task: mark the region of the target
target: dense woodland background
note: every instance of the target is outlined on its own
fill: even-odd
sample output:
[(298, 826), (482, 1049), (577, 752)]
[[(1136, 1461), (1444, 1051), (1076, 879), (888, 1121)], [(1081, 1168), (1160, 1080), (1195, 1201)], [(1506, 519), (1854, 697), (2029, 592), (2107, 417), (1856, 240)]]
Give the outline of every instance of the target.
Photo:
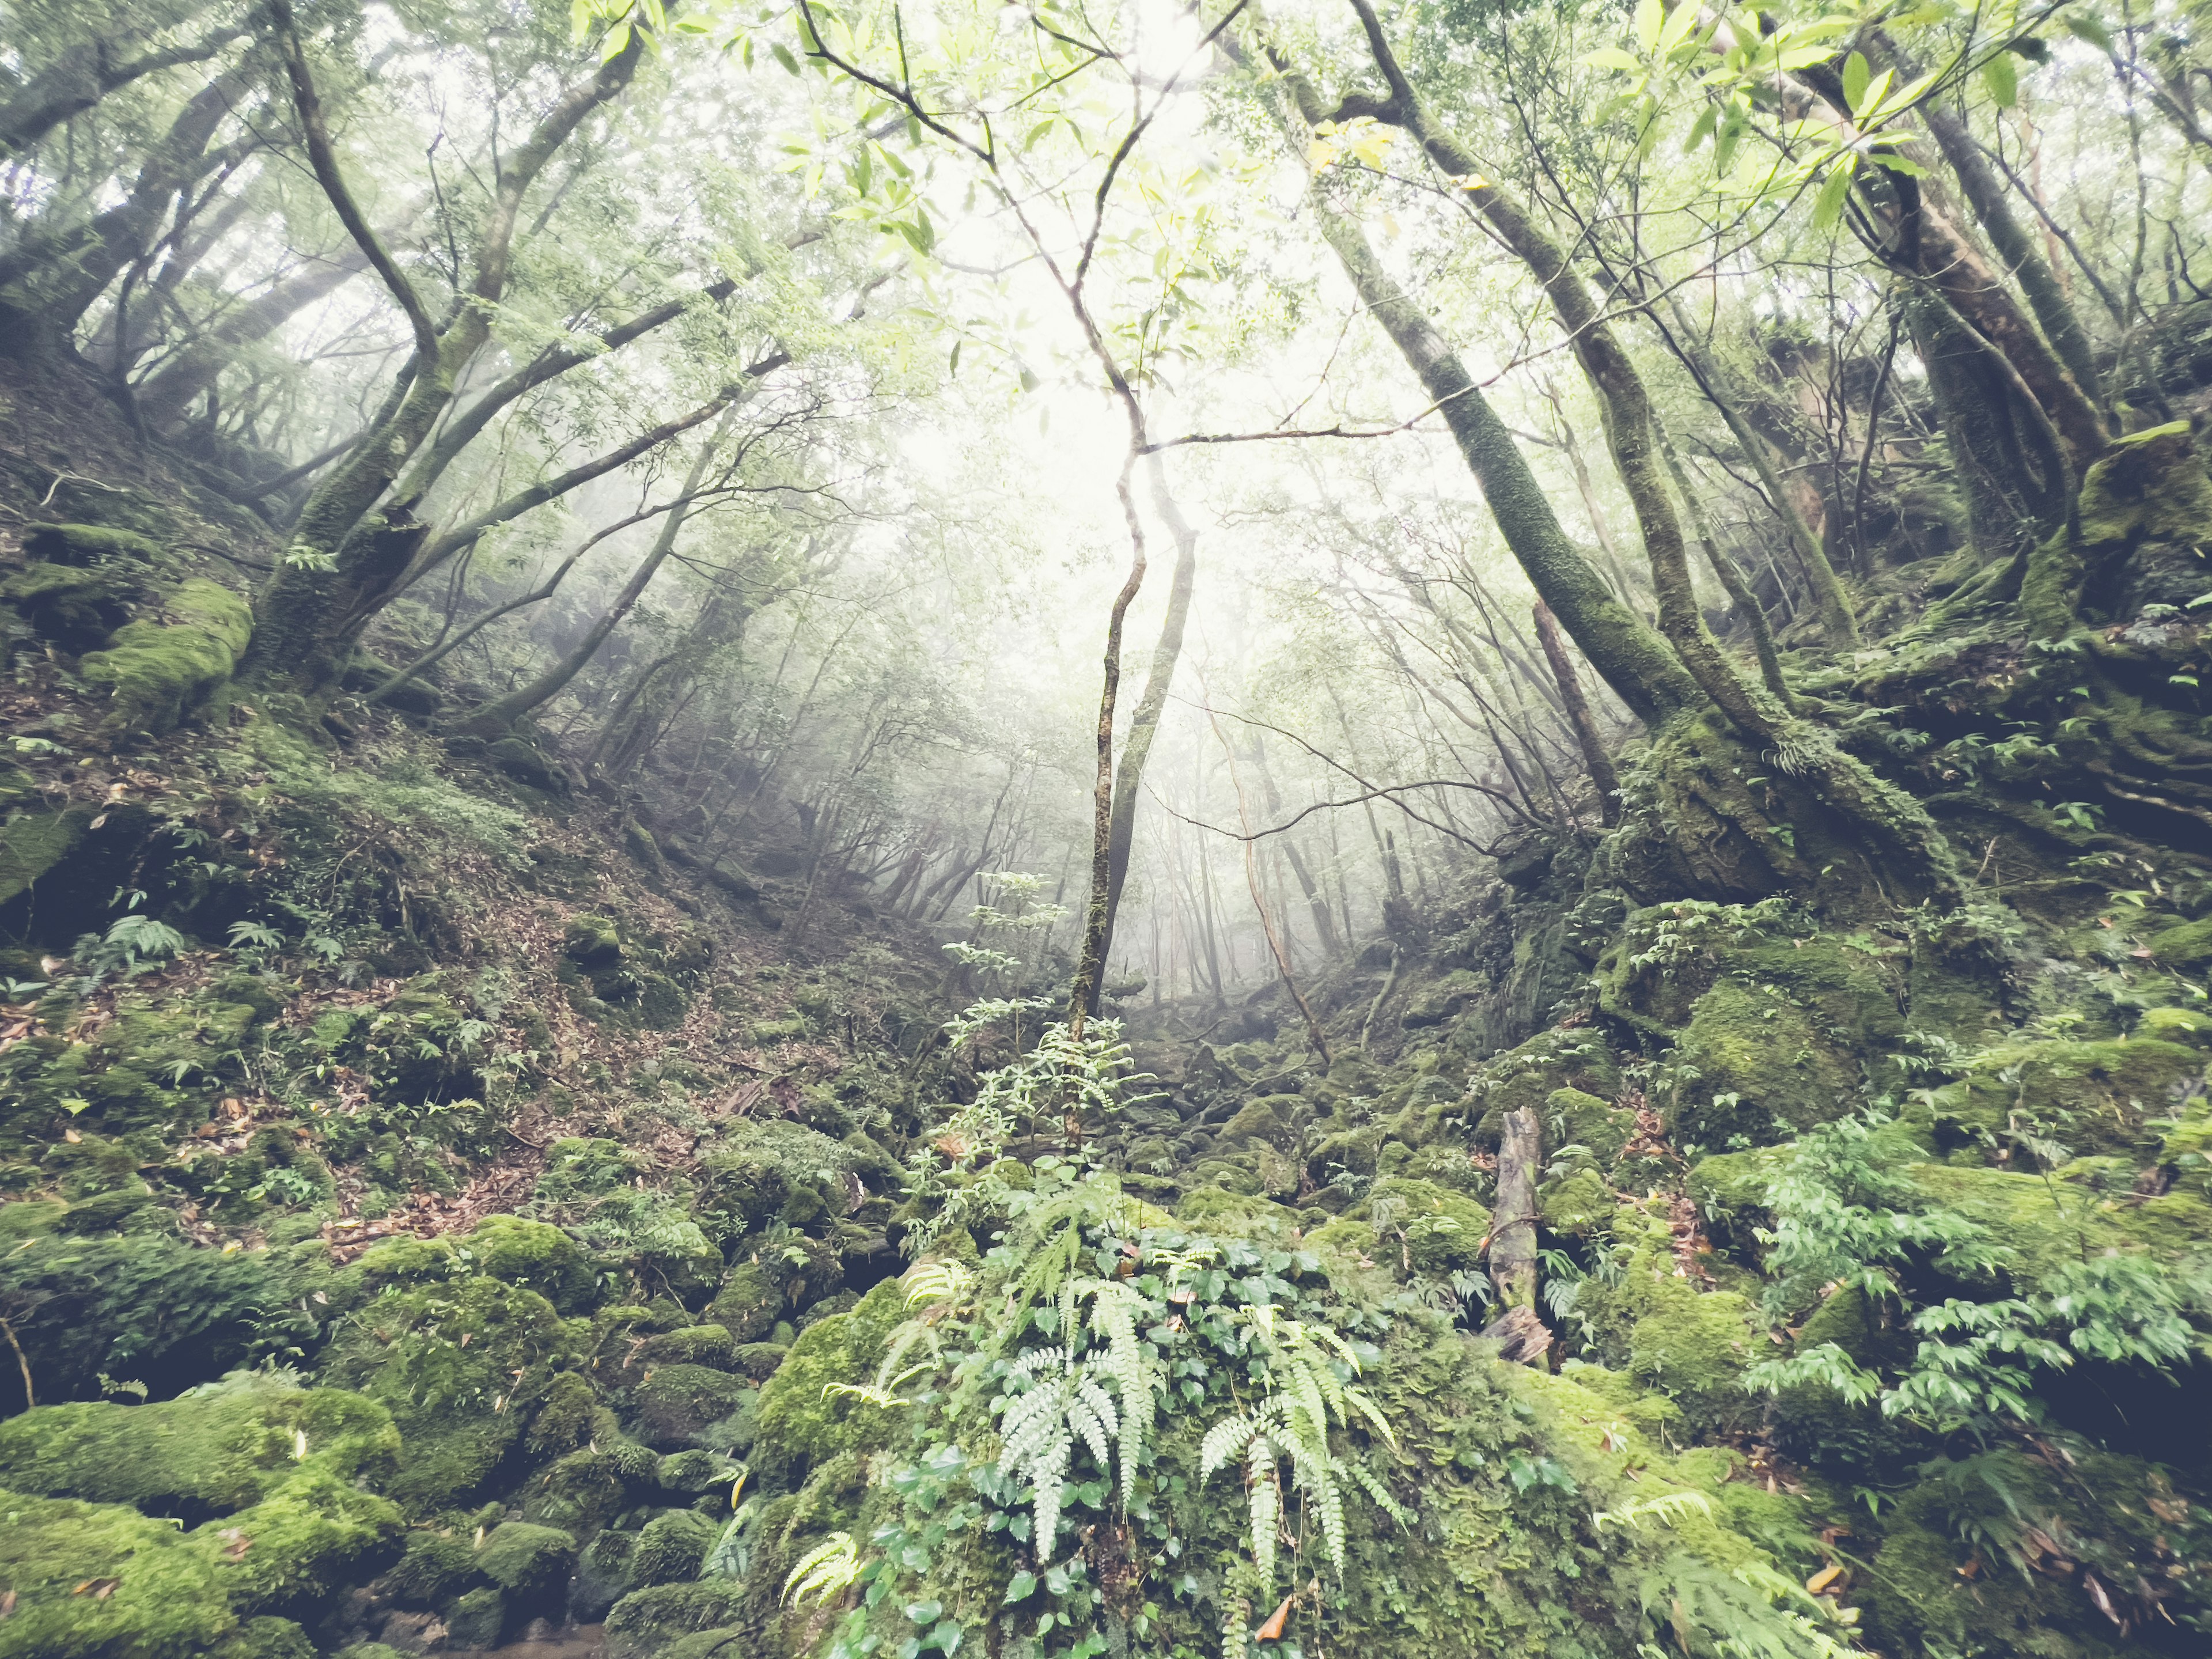
[(2202, 685), (2212, 602), (2212, 22), (2192, 0), (1737, 5), (844, 3), (0, 3), (0, 1656), (260, 1659), (489, 1650), (652, 1656), (1494, 1654), (2087, 1659), (2211, 1644), (2212, 725)]

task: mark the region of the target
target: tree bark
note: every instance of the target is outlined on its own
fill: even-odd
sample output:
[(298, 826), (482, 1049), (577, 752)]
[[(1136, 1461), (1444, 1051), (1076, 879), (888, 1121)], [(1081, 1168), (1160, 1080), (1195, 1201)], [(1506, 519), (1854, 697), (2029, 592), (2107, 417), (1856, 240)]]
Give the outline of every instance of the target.
[(1537, 1291), (1536, 1228), (1537, 1218), (1536, 1185), (1541, 1165), (1541, 1124), (1537, 1109), (1529, 1107), (1505, 1113), (1497, 1169), (1497, 1204), (1492, 1220), (1489, 1254), (1490, 1274), (1503, 1310), (1534, 1309)]
[[(1338, 257), (1366, 310), (1382, 325), (1437, 408), (1480, 485), (1490, 512), (1521, 567), (1602, 678), (1632, 712), (1650, 724), (1702, 702), (1698, 687), (1667, 643), (1614, 595), (1565, 532), (1515, 441), (1432, 320), (1417, 307), (1385, 270), (1358, 224), (1333, 204), (1316, 174), (1307, 195), (1322, 234)], [(1270, 64), (1287, 98), (1285, 135), (1301, 165), (1305, 165), (1313, 128), (1327, 113), (1310, 82), (1270, 47)], [(1234, 58), (1241, 55), (1224, 36), (1223, 48)]]
[(1556, 623), (1549, 609), (1540, 599), (1534, 606), (1534, 619), (1540, 645), (1557, 682), (1568, 719), (1598, 794), (1602, 824), (1609, 828), (1618, 823), (1620, 815), (1619, 776), (1607, 752)]
[(653, 544), (611, 605), (570, 651), (539, 677), (525, 686), (477, 709), (463, 722), (462, 730), (491, 739), (505, 734), (519, 720), (556, 695), (585, 667), (641, 598), (669, 556), (688, 518), (688, 504), (701, 493), (706, 474), (727, 434), (734, 410), (700, 451), (680, 494), (684, 504), (671, 511)]
[[(1154, 507), (1176, 542), (1176, 557), (1166, 609), (1143, 692), (1134, 711), (1115, 772), (1109, 834), (1105, 933), (1099, 950), (1102, 964), (1110, 946), (1131, 857), (1138, 793), (1180, 657), (1194, 582), (1196, 536), (1169, 489), (1163, 463), (1157, 453), (1146, 458)], [(1103, 974), (1092, 981), (1086, 1012), (1096, 1016), (1103, 988)]]

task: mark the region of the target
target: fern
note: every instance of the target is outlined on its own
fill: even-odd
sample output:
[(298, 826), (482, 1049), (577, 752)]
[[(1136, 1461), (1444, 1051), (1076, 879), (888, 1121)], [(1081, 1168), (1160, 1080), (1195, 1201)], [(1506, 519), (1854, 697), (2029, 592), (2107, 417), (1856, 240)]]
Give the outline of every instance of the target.
[(1357, 1353), (1340, 1334), (1323, 1327), (1275, 1319), (1273, 1307), (1245, 1310), (1244, 1318), (1268, 1359), (1268, 1394), (1256, 1407), (1212, 1425), (1200, 1447), (1201, 1482), (1240, 1455), (1245, 1462), (1249, 1494), (1251, 1553), (1263, 1585), (1271, 1583), (1280, 1521), (1280, 1461), (1289, 1459), (1294, 1484), (1319, 1523), (1326, 1553), (1340, 1576), (1344, 1570), (1346, 1531), (1342, 1482), (1351, 1480), (1403, 1527), (1412, 1516), (1370, 1473), (1340, 1459), (1328, 1446), (1331, 1425), (1348, 1426), (1357, 1417), (1395, 1449), (1396, 1439), (1385, 1415), (1366, 1391), (1345, 1382), (1334, 1368), (1340, 1362), (1357, 1376), (1359, 1367)]
[(860, 1565), (854, 1540), (848, 1532), (836, 1532), (799, 1559), (785, 1580), (781, 1598), (784, 1605), (803, 1607), (810, 1597), (819, 1606), (850, 1587), (858, 1578)]

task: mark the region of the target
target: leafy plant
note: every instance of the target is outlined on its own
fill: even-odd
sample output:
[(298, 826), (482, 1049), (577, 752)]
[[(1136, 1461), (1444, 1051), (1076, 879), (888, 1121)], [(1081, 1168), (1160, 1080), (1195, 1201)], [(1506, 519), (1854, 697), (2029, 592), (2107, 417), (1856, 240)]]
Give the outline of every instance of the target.
[(811, 1599), (818, 1607), (849, 1588), (860, 1576), (860, 1564), (856, 1547), (850, 1533), (836, 1531), (804, 1555), (787, 1575), (781, 1598), (785, 1606), (803, 1607)]
[(1331, 1422), (1346, 1426), (1358, 1418), (1395, 1449), (1397, 1440), (1384, 1414), (1365, 1391), (1346, 1382), (1337, 1367), (1358, 1375), (1358, 1355), (1339, 1334), (1325, 1327), (1277, 1318), (1273, 1307), (1262, 1306), (1246, 1310), (1244, 1323), (1267, 1360), (1266, 1394), (1257, 1404), (1212, 1425), (1201, 1444), (1200, 1480), (1206, 1480), (1234, 1457), (1242, 1460), (1247, 1474), (1252, 1557), (1262, 1583), (1272, 1583), (1281, 1511), (1280, 1464), (1290, 1462), (1294, 1486), (1316, 1514), (1329, 1559), (1341, 1574), (1345, 1563), (1342, 1480), (1352, 1480), (1402, 1526), (1410, 1523), (1411, 1515), (1363, 1465), (1338, 1457), (1328, 1444)]

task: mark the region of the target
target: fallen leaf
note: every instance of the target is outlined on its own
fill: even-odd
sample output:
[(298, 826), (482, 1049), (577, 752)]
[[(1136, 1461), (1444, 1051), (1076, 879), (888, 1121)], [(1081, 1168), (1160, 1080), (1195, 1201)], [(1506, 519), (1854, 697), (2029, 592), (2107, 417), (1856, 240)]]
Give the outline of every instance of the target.
[(1840, 1564), (1831, 1564), (1808, 1578), (1804, 1583), (1808, 1594), (1818, 1595), (1836, 1584), (1843, 1577), (1844, 1569)]
[(1295, 1595), (1285, 1597), (1273, 1614), (1261, 1626), (1256, 1633), (1256, 1640), (1265, 1642), (1279, 1640), (1284, 1633), (1290, 1612), (1296, 1598)]

